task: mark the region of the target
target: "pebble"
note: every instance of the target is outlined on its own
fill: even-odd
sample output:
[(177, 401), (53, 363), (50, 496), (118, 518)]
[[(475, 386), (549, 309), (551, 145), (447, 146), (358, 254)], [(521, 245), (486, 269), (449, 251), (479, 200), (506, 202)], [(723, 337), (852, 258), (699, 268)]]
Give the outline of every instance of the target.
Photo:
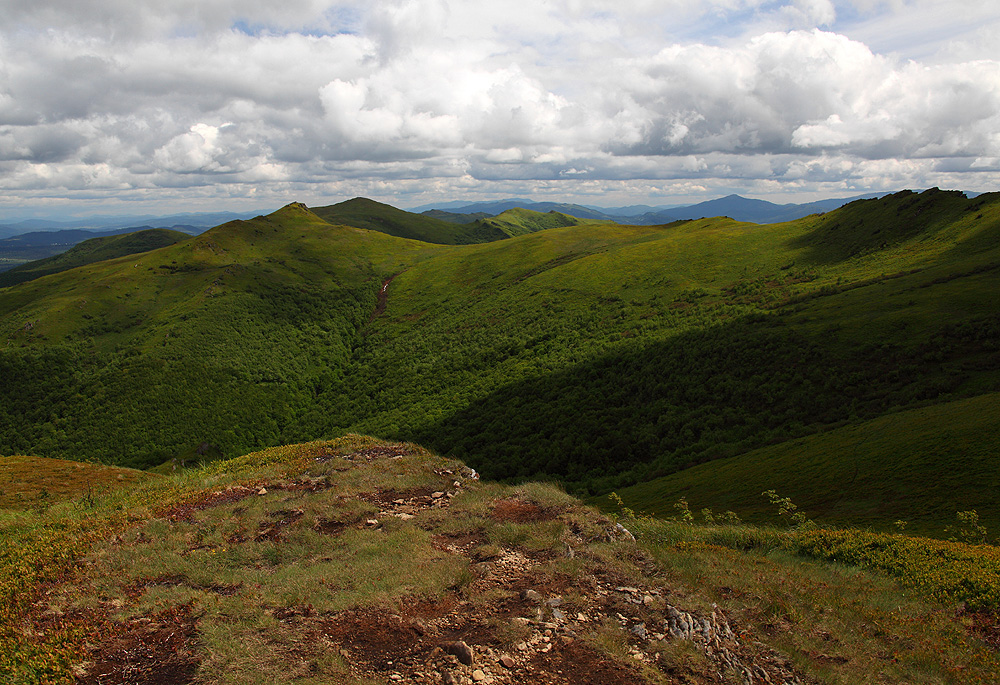
[(432, 493), (431, 497), (434, 499), (439, 499), (443, 497), (444, 497), (445, 493), (442, 491), (437, 491)]
[(541, 602), (542, 599), (540, 594), (534, 590), (530, 589), (525, 589), (527, 590), (522, 590), (520, 594), (522, 599), (535, 602)]
[(267, 494), (267, 489), (263, 487), (262, 487), (257, 491), (257, 495), (262, 496)]
[(484, 681), (488, 678), (483, 670), (478, 669), (472, 672), (472, 680), (475, 682), (480, 682)]
[(501, 665), (508, 669), (512, 669), (514, 667), (515, 663), (514, 659), (508, 655), (504, 655), (500, 657), (499, 661)]

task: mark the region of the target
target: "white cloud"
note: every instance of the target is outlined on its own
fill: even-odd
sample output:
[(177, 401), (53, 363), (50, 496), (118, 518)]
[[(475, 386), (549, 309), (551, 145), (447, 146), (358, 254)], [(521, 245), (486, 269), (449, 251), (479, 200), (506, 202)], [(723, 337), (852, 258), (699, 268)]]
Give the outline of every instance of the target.
[(651, 191), (653, 180), (698, 187), (821, 188), (866, 181), (881, 185), (906, 179), (924, 187), (948, 178), (996, 184), (995, 160), (1000, 154), (1000, 64), (992, 4), (969, 0), (973, 15), (948, 24), (932, 58), (911, 60), (877, 51), (856, 38), (895, 23), (901, 27), (890, 44), (932, 29), (906, 18), (947, 16), (938, 0), (888, 2), (813, 0), (676, 0), (639, 2), (625, 8), (608, 0), (551, 0), (485, 4), (468, 0), (394, 0), (376, 3), (293, 0), (280, 6), (261, 0), (105, 1), (10, 0), (0, 8), (0, 189), (10, 194), (49, 187), (69, 194), (103, 189), (146, 199), (158, 187), (209, 199), (208, 184), (232, 188), (221, 195), (278, 195), (310, 188), (400, 188), (402, 193), (465, 192), (481, 182), (591, 192), (598, 187)]

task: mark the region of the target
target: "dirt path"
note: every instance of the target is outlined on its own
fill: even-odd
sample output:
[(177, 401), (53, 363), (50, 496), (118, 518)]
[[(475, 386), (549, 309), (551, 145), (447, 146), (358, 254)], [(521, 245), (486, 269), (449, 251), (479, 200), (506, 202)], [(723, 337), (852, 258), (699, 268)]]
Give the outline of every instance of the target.
[(387, 306), (387, 290), (390, 283), (403, 272), (399, 272), (385, 279), (379, 292), (377, 298), (377, 305), (370, 319), (370, 322), (375, 320), (379, 316), (384, 313)]

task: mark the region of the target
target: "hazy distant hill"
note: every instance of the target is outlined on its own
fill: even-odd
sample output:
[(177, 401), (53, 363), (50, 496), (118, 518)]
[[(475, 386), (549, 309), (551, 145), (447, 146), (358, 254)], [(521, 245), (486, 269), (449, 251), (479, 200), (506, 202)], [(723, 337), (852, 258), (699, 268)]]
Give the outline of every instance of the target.
[(189, 234), (167, 229), (146, 229), (119, 235), (91, 238), (75, 245), (65, 252), (54, 256), (30, 262), (0, 273), (0, 287), (8, 286), (100, 261), (148, 251), (173, 244), (191, 238)]
[[(151, 229), (151, 226), (133, 226), (105, 231), (96, 231), (81, 229), (73, 229), (38, 231), (20, 234), (0, 240), (0, 272), (28, 262), (47, 258), (59, 254), (84, 241), (99, 237), (117, 236)], [(192, 226), (178, 225), (166, 229), (192, 235), (202, 232), (203, 228)]]
[(30, 219), (0, 224), (0, 238), (4, 238), (36, 231), (57, 231), (73, 229), (84, 229), (92, 231), (107, 232), (117, 229), (139, 226), (154, 228), (176, 228), (180, 226), (188, 226), (193, 228), (195, 232), (233, 220), (250, 218), (260, 214), (260, 210), (251, 212), (217, 212), (183, 213), (162, 216), (152, 215), (96, 216), (80, 219), (61, 221), (41, 219)]
[(455, 203), (443, 203), (440, 208), (448, 207), (448, 212), (455, 213), (483, 212), (495, 214), (517, 207), (543, 212), (556, 211), (578, 217), (595, 219), (633, 225), (661, 225), (681, 219), (691, 219), (727, 216), (736, 220), (757, 223), (776, 223), (797, 219), (816, 213), (830, 211), (858, 199), (882, 196), (877, 194), (825, 200), (808, 203), (781, 205), (762, 200), (743, 198), (737, 194), (692, 205), (675, 205), (667, 207), (652, 207), (644, 205), (605, 208), (598, 206), (587, 206), (515, 199), (459, 205)]

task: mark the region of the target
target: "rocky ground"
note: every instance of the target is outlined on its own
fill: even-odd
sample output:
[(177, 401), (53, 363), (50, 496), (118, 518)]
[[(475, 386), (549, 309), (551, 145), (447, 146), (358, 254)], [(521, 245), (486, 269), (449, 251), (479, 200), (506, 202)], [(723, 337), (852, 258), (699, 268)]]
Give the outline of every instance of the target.
[[(626, 683), (805, 683), (810, 681), (750, 625), (740, 625), (720, 608), (682, 588), (672, 587), (636, 544), (629, 530), (547, 486), (508, 487), (481, 483), (472, 469), (399, 445), (380, 444), (351, 451), (315, 450), (276, 477), (273, 472), (203, 490), (157, 510), (152, 518), (121, 532), (86, 560), (75, 578), (48, 590), (24, 629), (38, 633), (88, 627), (84, 658), (74, 665), (76, 681), (87, 685), (252, 682), (621, 684)], [(331, 579), (350, 539), (380, 544), (403, 535), (417, 536), (434, 565), (458, 570), (438, 591), (421, 593), (402, 588), (394, 596), (326, 603), (323, 595), (275, 585), (296, 566), (332, 569), (319, 583), (333, 596), (339, 591), (363, 592), (365, 583)], [(219, 625), (238, 625), (235, 614), (271, 628), (233, 630), (229, 647), (219, 638)], [(204, 573), (205, 565), (238, 552), (244, 561), (223, 566), (225, 573)], [(272, 559), (306, 541), (302, 557)], [(399, 557), (399, 565), (412, 563), (413, 548)], [(311, 597), (310, 601), (281, 602), (291, 596)], [(163, 573), (148, 572), (153, 562), (162, 566)], [(411, 575), (423, 572), (418, 562)]]

